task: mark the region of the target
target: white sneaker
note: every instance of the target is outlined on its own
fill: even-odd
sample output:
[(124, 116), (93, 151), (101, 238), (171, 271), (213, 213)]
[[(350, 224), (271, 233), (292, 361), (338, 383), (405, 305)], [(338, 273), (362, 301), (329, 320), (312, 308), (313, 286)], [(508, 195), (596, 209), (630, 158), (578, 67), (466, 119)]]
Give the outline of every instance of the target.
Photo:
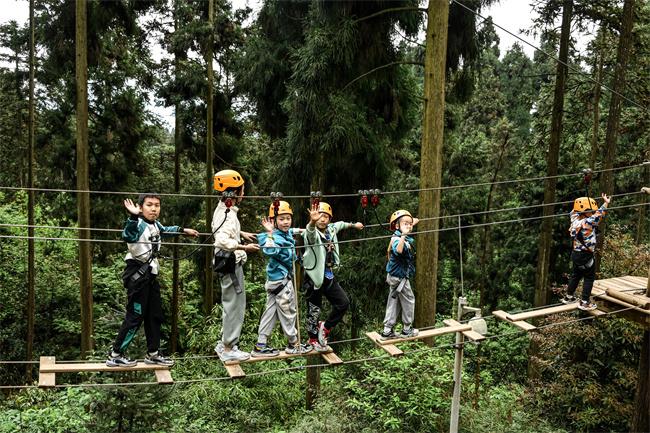
[(222, 341), (218, 341), (220, 342), (215, 346), (214, 350), (217, 355), (221, 354), (225, 349), (224, 345)]
[(230, 361), (237, 361), (239, 362), (248, 360), (250, 357), (250, 353), (241, 351), (235, 346), (229, 351), (224, 351), (218, 354), (220, 358), (223, 362)]
[(308, 343), (315, 351), (320, 353), (329, 352), (330, 350), (328, 346), (324, 346), (320, 344), (318, 340), (315, 339), (313, 340), (310, 339), (309, 343)]
[(597, 305), (594, 303), (587, 301), (581, 300), (578, 306), (579, 309), (585, 311), (591, 311), (597, 309)]

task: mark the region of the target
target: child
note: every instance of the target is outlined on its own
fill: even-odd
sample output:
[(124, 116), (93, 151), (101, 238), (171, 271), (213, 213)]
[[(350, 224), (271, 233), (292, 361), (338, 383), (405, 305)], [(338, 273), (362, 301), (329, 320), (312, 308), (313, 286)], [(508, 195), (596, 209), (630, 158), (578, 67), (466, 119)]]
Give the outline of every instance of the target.
[(127, 290), (128, 300), (126, 308), (126, 314), (106, 363), (110, 367), (132, 367), (138, 363), (127, 358), (124, 354), (142, 322), (144, 326), (148, 352), (144, 363), (172, 366), (174, 361), (159, 354), (160, 331), (163, 318), (160, 288), (157, 278), (159, 267), (157, 256), (161, 243), (161, 238), (181, 234), (198, 237), (199, 233), (196, 230), (177, 226), (164, 226), (157, 221), (160, 211), (160, 196), (152, 193), (140, 194), (137, 205), (129, 199), (124, 200), (124, 205), (130, 214), (122, 234), (123, 240), (127, 242), (128, 252), (125, 258), (126, 267), (122, 275), (123, 283)]
[(256, 241), (256, 235), (242, 231), (237, 215), (238, 209), (236, 205), (242, 201), (244, 194), (244, 178), (235, 170), (223, 170), (216, 173), (214, 177), (214, 189), (223, 193), (234, 193), (234, 200), (224, 194), (214, 212), (212, 222), (212, 230), (214, 234), (215, 254), (221, 250), (227, 252), (233, 252), (235, 256), (235, 265), (233, 271), (221, 274), (220, 282), (222, 293), (222, 338), (214, 349), (222, 361), (243, 361), (249, 358), (250, 354), (237, 349), (243, 324), (246, 302), (243, 267), (247, 259), (247, 252), (255, 252), (260, 250), (257, 244), (241, 244), (241, 238), (251, 242)]
[[(354, 223), (338, 222), (330, 223), (333, 216), (331, 205), (321, 201), (318, 205), (314, 204), (310, 211), (310, 221), (303, 235), (305, 246), (303, 261), (305, 272), (305, 284), (307, 288), (307, 302), (308, 306), (307, 323), (309, 338), (309, 344), (318, 352), (327, 352), (327, 339), (330, 332), (342, 319), (349, 306), (349, 300), (346, 293), (334, 278), (333, 269), (340, 264), (337, 237), (339, 231), (354, 227), (358, 230), (362, 230), (364, 226), (361, 222)], [(322, 305), (322, 295), (328, 299), (332, 306), (332, 311), (325, 322), (318, 321)]]
[(582, 297), (578, 308), (582, 310), (594, 310), (598, 306), (590, 301), (590, 297), (595, 277), (595, 262), (594, 258), (596, 245), (596, 229), (605, 214), (612, 198), (603, 193), (602, 198), (605, 203), (596, 211), (597, 204), (593, 198), (581, 197), (575, 200), (572, 212), (570, 213), (571, 223), (569, 231), (573, 241), (573, 247), (571, 258), (573, 265), (572, 273), (568, 284), (567, 293), (561, 301), (566, 304), (577, 301), (574, 295), (580, 279), (584, 278)]
[(294, 293), (293, 274), (293, 268), (296, 257), (294, 234), (298, 234), (303, 230), (291, 228), (293, 211), (287, 201), (280, 201), (276, 209), (274, 202), (270, 205), (268, 218), (263, 219), (262, 224), (266, 232), (257, 235), (262, 252), (268, 257), (266, 289), (267, 293), (267, 299), (264, 312), (260, 320), (257, 344), (251, 354), (255, 357), (274, 356), (279, 354), (278, 350), (270, 347), (267, 343), (276, 321), (279, 320), (288, 343), (284, 353), (291, 354), (307, 353), (313, 350), (311, 346), (306, 344), (300, 345), (298, 341), (296, 323), (297, 313), (296, 298)]
[(390, 217), (390, 227), (394, 232), (387, 249), (388, 261), (386, 266), (387, 276), (386, 281), (389, 286), (389, 291), (384, 322), (384, 328), (380, 335), (382, 339), (399, 338), (394, 331), (394, 327), (401, 309), (402, 322), (403, 326), (399, 337), (404, 338), (418, 336), (419, 330), (412, 327), (414, 319), (415, 300), (409, 279), (415, 274), (415, 254), (414, 239), (408, 235), (419, 220), (415, 218), (406, 210), (397, 210)]

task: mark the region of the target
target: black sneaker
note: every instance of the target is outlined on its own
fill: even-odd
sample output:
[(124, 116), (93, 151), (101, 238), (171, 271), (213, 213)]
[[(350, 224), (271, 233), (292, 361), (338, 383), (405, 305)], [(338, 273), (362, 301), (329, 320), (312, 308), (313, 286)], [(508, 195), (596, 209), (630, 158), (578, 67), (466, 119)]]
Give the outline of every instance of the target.
[(174, 365), (174, 361), (170, 358), (165, 357), (157, 351), (153, 354), (147, 354), (144, 360), (145, 364), (166, 366), (170, 367)]
[(577, 302), (577, 298), (574, 296), (566, 294), (561, 300), (562, 303), (565, 304), (569, 304)]
[(399, 338), (392, 328), (390, 331), (386, 332), (385, 330), (380, 333), (380, 339), (385, 340), (394, 339)]
[(405, 338), (414, 337), (419, 335), (419, 330), (415, 328), (409, 327), (410, 328), (405, 328), (401, 330), (400, 336), (401, 338)]
[(279, 355), (279, 350), (276, 349), (265, 344), (260, 344), (258, 343), (250, 354), (254, 357), (273, 357)]
[(581, 300), (578, 306), (579, 309), (585, 311), (591, 311), (597, 309), (597, 305), (594, 303), (587, 301)]
[(122, 354), (113, 352), (111, 354), (110, 352), (106, 361), (106, 365), (109, 367), (133, 367), (137, 365), (137, 361), (131, 360)]
[(313, 348), (310, 344), (306, 343), (299, 344), (301, 345), (296, 344), (292, 345), (288, 345), (285, 349), (285, 353), (290, 355), (301, 354), (306, 354), (312, 351), (314, 349)]

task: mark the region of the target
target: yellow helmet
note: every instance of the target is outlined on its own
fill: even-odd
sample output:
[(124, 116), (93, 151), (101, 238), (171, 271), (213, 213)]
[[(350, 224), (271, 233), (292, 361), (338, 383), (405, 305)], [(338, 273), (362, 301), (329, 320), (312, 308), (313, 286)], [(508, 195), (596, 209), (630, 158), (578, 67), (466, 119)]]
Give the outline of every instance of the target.
[(244, 183), (244, 179), (239, 172), (229, 169), (218, 171), (214, 176), (214, 190), (222, 192), (229, 188), (236, 188), (242, 186)]
[(318, 210), (319, 212), (328, 214), (331, 217), (329, 218), (333, 218), (333, 213), (332, 208), (328, 203), (320, 201), (318, 206)]
[(391, 230), (395, 230), (397, 225), (397, 222), (401, 217), (406, 216), (412, 217), (411, 213), (409, 211), (402, 209), (401, 209), (394, 212), (393, 213), (390, 218), (390, 228)]
[(279, 215), (284, 214), (288, 214), (293, 215), (293, 212), (291, 207), (288, 202), (284, 201), (280, 201), (279, 206), (276, 213), (274, 205), (274, 203), (271, 203), (269, 210), (268, 216), (269, 218), (273, 218)]
[(592, 198), (588, 197), (580, 197), (574, 201), (573, 210), (580, 213), (585, 212), (596, 211), (598, 208), (596, 201)]

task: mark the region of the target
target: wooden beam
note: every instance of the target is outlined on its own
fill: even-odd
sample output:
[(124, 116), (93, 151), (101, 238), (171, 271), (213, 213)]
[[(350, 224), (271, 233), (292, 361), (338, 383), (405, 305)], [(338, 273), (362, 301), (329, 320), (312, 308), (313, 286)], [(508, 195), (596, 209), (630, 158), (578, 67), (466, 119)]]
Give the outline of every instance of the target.
[(159, 384), (173, 384), (173, 381), (170, 370), (166, 369), (165, 370), (159, 369), (161, 370), (155, 370), (156, 379)]
[(423, 339), (443, 335), (451, 333), (467, 331), (471, 331), (471, 326), (467, 325), (460, 325), (458, 326), (449, 326), (438, 328), (424, 330), (420, 331), (418, 335), (412, 337), (398, 338), (386, 340), (380, 340), (380, 344), (384, 345), (388, 345), (402, 342)]
[(240, 378), (245, 377), (245, 374), (243, 370), (239, 364), (235, 364), (229, 365), (224, 364), (225, 367), (228, 373), (231, 378)]
[(529, 331), (536, 329), (536, 327), (524, 321), (511, 321), (507, 312), (500, 310), (492, 311), (492, 315), (504, 321), (512, 324), (524, 330)]
[[(484, 336), (479, 333), (472, 330), (468, 330), (470, 331), (462, 331), (462, 334), (467, 338), (475, 342), (477, 341), (481, 341), (485, 339), (485, 336)], [(456, 321), (457, 320), (449, 319), (445, 319), (447, 320), (443, 320), (443, 323), (448, 326), (458, 326), (462, 325), (461, 323)]]
[(242, 361), (238, 361), (234, 360), (224, 362), (224, 365), (235, 365), (239, 364), (260, 362), (264, 361), (281, 360), (292, 358), (304, 357), (309, 356), (318, 356), (324, 353), (329, 353), (334, 351), (330, 346), (327, 347), (328, 351), (326, 352), (318, 352), (314, 350), (307, 353), (295, 354), (287, 354), (284, 350), (279, 352), (279, 354), (275, 356), (270, 356), (258, 357), (252, 356), (246, 360)]
[(56, 379), (54, 372), (45, 372), (44, 369), (51, 365), (55, 365), (55, 357), (51, 356), (40, 356), (39, 381), (39, 387), (54, 387)]
[(342, 364), (343, 362), (334, 352), (330, 352), (326, 353), (321, 352), (320, 354), (325, 361), (329, 364), (331, 365), (335, 365)]
[(606, 293), (610, 296), (640, 307), (644, 309), (650, 309), (650, 298), (643, 296), (635, 295), (628, 293), (621, 292), (617, 290), (612, 289), (608, 289)]
[(379, 347), (380, 347), (392, 356), (399, 356), (403, 354), (403, 351), (394, 345), (383, 345), (381, 342), (381, 338), (378, 332), (367, 332), (366, 335)]
[(578, 303), (572, 303), (553, 307), (545, 308), (532, 311), (515, 314), (508, 314), (507, 316), (509, 320), (514, 322), (519, 321), (528, 320), (528, 319), (566, 312), (575, 310), (578, 306)]
[(169, 370), (168, 366), (146, 364), (143, 362), (138, 362), (136, 366), (130, 367), (110, 367), (103, 363), (61, 363), (57, 364), (53, 363), (44, 365), (41, 366), (41, 371), (47, 373), (64, 373), (87, 372), (115, 372), (136, 371), (159, 370)]

